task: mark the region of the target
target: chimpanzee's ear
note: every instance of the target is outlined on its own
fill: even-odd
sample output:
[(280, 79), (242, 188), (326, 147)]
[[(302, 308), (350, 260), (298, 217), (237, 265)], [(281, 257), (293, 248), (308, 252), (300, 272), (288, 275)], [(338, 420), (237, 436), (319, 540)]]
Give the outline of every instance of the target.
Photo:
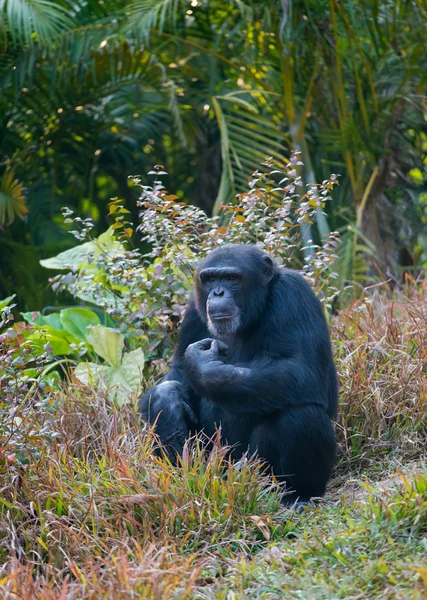
[(263, 265), (262, 272), (264, 281), (264, 285), (267, 286), (270, 282), (274, 275), (275, 270), (275, 266), (273, 260), (268, 255), (264, 255), (262, 261), (263, 261)]

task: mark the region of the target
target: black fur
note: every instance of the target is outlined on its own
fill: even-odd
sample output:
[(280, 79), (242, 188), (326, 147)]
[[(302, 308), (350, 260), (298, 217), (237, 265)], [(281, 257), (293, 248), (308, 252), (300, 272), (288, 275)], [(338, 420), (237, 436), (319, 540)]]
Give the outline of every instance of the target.
[(336, 443), (332, 420), (336, 417), (338, 388), (327, 324), (322, 307), (308, 283), (296, 272), (279, 268), (267, 255), (254, 246), (226, 246), (213, 251), (199, 267), (195, 279), (195, 294), (188, 307), (179, 332), (178, 346), (169, 372), (164, 379), (141, 397), (139, 405), (144, 421), (156, 424), (156, 430), (162, 442), (171, 453), (181, 452), (185, 439), (195, 431), (202, 430), (210, 437), (220, 425), (222, 440), (233, 447), (233, 457), (238, 458), (245, 452), (258, 453), (294, 494), (286, 499), (303, 501), (323, 495), (335, 461)]

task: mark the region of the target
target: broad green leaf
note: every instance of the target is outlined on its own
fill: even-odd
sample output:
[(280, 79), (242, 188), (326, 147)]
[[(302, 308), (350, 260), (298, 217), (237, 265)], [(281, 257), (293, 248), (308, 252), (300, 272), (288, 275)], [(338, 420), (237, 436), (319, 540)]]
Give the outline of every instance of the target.
[(16, 294), (14, 294), (0, 301), (0, 311), (4, 309), (5, 307), (9, 305), (12, 300), (16, 297)]
[(60, 313), (53, 313), (49, 315), (43, 315), (37, 311), (30, 311), (28, 312), (22, 312), (21, 314), (24, 319), (30, 324), (39, 325), (41, 326), (48, 325), (53, 328), (60, 330), (64, 329), (61, 322)]
[(39, 372), (37, 369), (31, 368), (29, 369), (25, 369), (23, 372), (23, 374), (29, 378), (33, 379), (38, 377), (40, 373)]
[(89, 333), (89, 328), (93, 326), (100, 325), (100, 320), (98, 315), (88, 308), (73, 308), (63, 309), (60, 314), (60, 318), (63, 328), (82, 341), (86, 341)]
[(145, 358), (144, 353), (141, 348), (139, 348), (128, 353), (124, 353), (120, 370), (122, 372), (130, 390), (136, 392), (141, 384), (143, 370), (145, 362)]
[(97, 251), (94, 242), (86, 242), (86, 243), (76, 246), (57, 255), (57, 256), (39, 261), (42, 266), (49, 269), (64, 270), (71, 266), (71, 267), (78, 268), (87, 260), (87, 254)]
[(120, 365), (121, 361), (124, 344), (124, 336), (117, 330), (98, 325), (91, 328), (86, 340), (91, 344), (95, 352), (112, 366), (117, 368)]
[[(112, 306), (116, 305), (119, 310), (122, 305), (124, 308), (124, 303), (120, 297), (111, 292), (107, 290), (101, 290), (98, 295), (99, 301), (105, 301), (108, 306)], [(87, 284), (79, 282), (77, 286), (77, 290), (74, 294), (76, 298), (78, 298), (84, 302), (90, 303), (94, 304), (93, 296), (87, 293)]]
[(124, 354), (122, 363), (116, 368), (104, 365), (100, 365), (88, 362), (78, 364), (74, 372), (76, 377), (83, 383), (91, 387), (102, 387), (108, 394), (109, 398), (119, 406), (129, 402), (129, 392), (136, 393), (141, 385), (143, 367), (144, 367), (144, 352), (140, 349)]
[(85, 268), (90, 266), (94, 269), (98, 268), (94, 265), (88, 265), (87, 260), (88, 254), (92, 253), (97, 256), (104, 252), (113, 255), (119, 255), (124, 253), (125, 249), (122, 243), (116, 240), (113, 234), (114, 231), (111, 226), (107, 231), (102, 234), (95, 240), (81, 244), (63, 252), (52, 258), (40, 260), (40, 264), (44, 267), (49, 269), (64, 270), (71, 266), (75, 268), (81, 268), (84, 264)]
[(31, 324), (37, 322), (37, 319), (39, 319), (41, 315), (41, 313), (37, 311), (29, 311), (27, 312), (21, 312), (21, 315), (27, 323)]
[(99, 250), (98, 254), (102, 251), (107, 252), (114, 254), (120, 255), (124, 253), (125, 249), (122, 243), (116, 240), (114, 234), (114, 230), (111, 226), (109, 229), (99, 236), (95, 242)]
[(112, 369), (111, 367), (90, 362), (82, 362), (77, 365), (74, 371), (75, 376), (84, 384), (93, 388), (97, 386), (102, 382), (108, 389), (108, 382)]
[(55, 355), (66, 355), (71, 354), (75, 351), (71, 347), (71, 343), (79, 344), (80, 340), (76, 338), (67, 332), (56, 329), (48, 325), (44, 325), (27, 337), (27, 341), (39, 348), (43, 348), (46, 343), (50, 344)]
[(43, 315), (42, 317), (44, 321), (44, 324), (48, 325), (58, 330), (62, 330), (64, 329), (61, 322), (60, 314), (58, 313), (53, 313), (49, 315)]

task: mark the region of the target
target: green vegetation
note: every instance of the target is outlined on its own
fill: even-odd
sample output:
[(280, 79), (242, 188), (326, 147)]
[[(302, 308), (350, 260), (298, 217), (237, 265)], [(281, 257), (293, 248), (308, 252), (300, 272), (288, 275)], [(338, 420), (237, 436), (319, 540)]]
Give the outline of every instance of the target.
[[(249, 0), (0, 0), (0, 505), (0, 597), (9, 600), (185, 599), (228, 600), (260, 598), (421, 600), (427, 596), (427, 314), (425, 270), (427, 265), (426, 122), (426, 5), (422, 0), (298, 0), (286, 2)], [(328, 316), (341, 389), (337, 432), (340, 456), (325, 499), (317, 507), (298, 514), (280, 506), (281, 490), (252, 456), (232, 465), (218, 443), (208, 454), (199, 438), (188, 443), (178, 467), (155, 455), (153, 433), (140, 423), (134, 408), (139, 391), (154, 382), (166, 368), (190, 288), (194, 265), (212, 248), (223, 243), (258, 243), (282, 264), (302, 271), (321, 299)]]
[(21, 309), (33, 310), (56, 301), (36, 260), (55, 254), (70, 244), (60, 217), (60, 206), (69, 206), (80, 215), (93, 218), (100, 233), (108, 227), (106, 208), (111, 196), (124, 199), (126, 208), (136, 217), (135, 195), (127, 183), (128, 175), (147, 172), (154, 164), (164, 164), (179, 197), (210, 211), (246, 189), (248, 177), (268, 155), (283, 165), (293, 148), (302, 152), (304, 182), (320, 181), (334, 171), (340, 175), (341, 186), (325, 216), (319, 213), (310, 235), (315, 241), (333, 229), (343, 233), (339, 267), (340, 284), (350, 281), (363, 285), (376, 274), (399, 278), (402, 268), (416, 272), (426, 264), (426, 204), (425, 69), (427, 12), (423, 0), (382, 1), (366, 0), (267, 1), (165, 0), (1, 0), (0, 5), (0, 87), (0, 226), (15, 221), (0, 234), (1, 255), (0, 298), (17, 292)]

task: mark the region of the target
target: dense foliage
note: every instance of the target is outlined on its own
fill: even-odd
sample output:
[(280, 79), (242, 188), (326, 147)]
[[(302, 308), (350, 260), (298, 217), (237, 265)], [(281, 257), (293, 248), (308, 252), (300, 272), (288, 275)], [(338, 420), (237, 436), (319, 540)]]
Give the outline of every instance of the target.
[(399, 276), (401, 268), (420, 268), (426, 262), (425, 217), (425, 33), (427, 14), (423, 0), (338, 2), (333, 0), (311, 2), (172, 0), (1, 0), (0, 85), (0, 225), (16, 221), (0, 234), (0, 250), (3, 258), (0, 276), (0, 298), (17, 292), (21, 308), (32, 309), (54, 302), (37, 259), (51, 255), (70, 244), (60, 217), (60, 207), (65, 205), (94, 220), (101, 233), (108, 225), (105, 208), (111, 197), (120, 196), (136, 218), (135, 194), (127, 183), (127, 174), (144, 173), (154, 164), (164, 164), (179, 197), (210, 211), (245, 190), (248, 177), (268, 155), (283, 163), (293, 147), (301, 151), (305, 167), (300, 170), (305, 183), (323, 179), (331, 172), (340, 173), (342, 184), (333, 209), (318, 215), (312, 237), (315, 241), (333, 229), (344, 232), (339, 273), (341, 280), (365, 282), (368, 275)]
[[(158, 359), (169, 354), (171, 343), (175, 340), (176, 328), (188, 300), (195, 266), (211, 250), (223, 244), (255, 243), (272, 254), (280, 264), (302, 269), (329, 309), (338, 291), (330, 281), (335, 275), (330, 267), (336, 258), (338, 235), (334, 231), (326, 237), (320, 246), (308, 239), (307, 229), (319, 213), (323, 212), (333, 187), (338, 183), (336, 174), (319, 184), (312, 183), (305, 191), (297, 169), (302, 163), (294, 152), (284, 172), (277, 171), (272, 162), (267, 163), (262, 171), (256, 171), (250, 180), (248, 192), (240, 194), (236, 205), (222, 205), (220, 216), (210, 218), (199, 208), (179, 202), (178, 196), (168, 193), (160, 179), (165, 173), (158, 168), (148, 175), (154, 177), (153, 185), (145, 185), (138, 179), (133, 183), (142, 190), (138, 203), (140, 210), (140, 221), (136, 229), (144, 242), (149, 243), (150, 251), (143, 253), (137, 248), (129, 250), (129, 240), (133, 235), (133, 225), (129, 220), (130, 214), (117, 199), (110, 204), (110, 213), (114, 218), (114, 223), (110, 229), (94, 240), (92, 236), (94, 225), (91, 220), (72, 216), (70, 209), (65, 209), (66, 220), (74, 224), (72, 232), (83, 244), (53, 258), (41, 261), (43, 266), (66, 272), (51, 278), (52, 286), (57, 291), (68, 290), (74, 297), (103, 309), (118, 325), (128, 340), (141, 344), (141, 339), (145, 340), (149, 351)], [(304, 258), (304, 252), (308, 247), (311, 252)]]

